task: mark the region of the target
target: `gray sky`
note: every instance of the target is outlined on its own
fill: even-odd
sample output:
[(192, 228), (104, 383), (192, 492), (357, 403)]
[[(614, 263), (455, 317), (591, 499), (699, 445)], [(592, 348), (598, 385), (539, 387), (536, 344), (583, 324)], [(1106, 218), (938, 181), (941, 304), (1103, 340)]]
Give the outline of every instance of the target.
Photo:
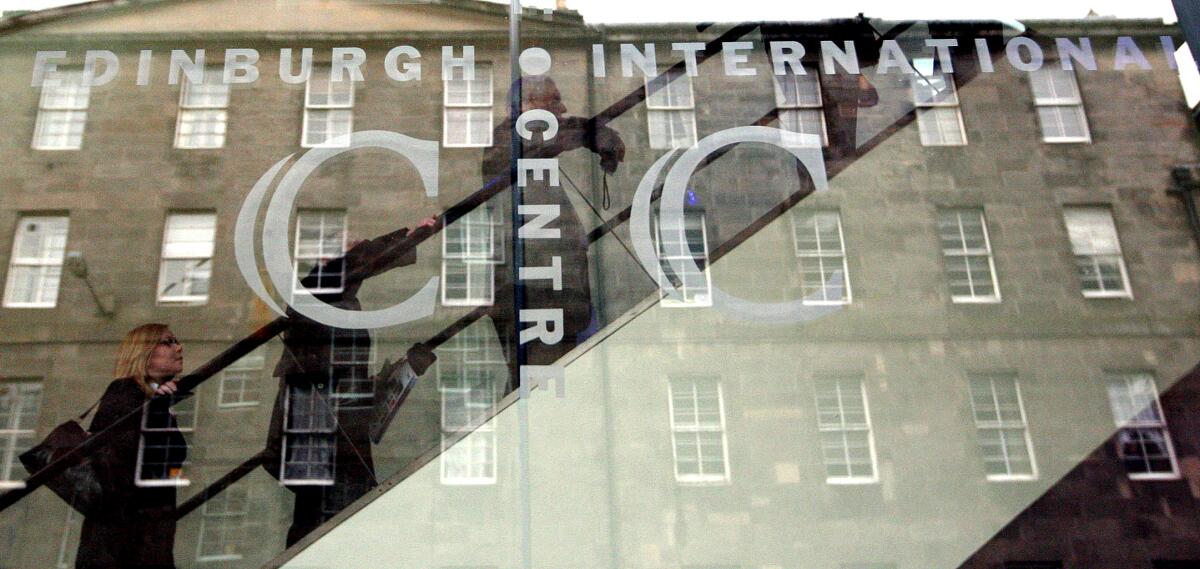
[[(1127, 18), (1152, 18), (1174, 23), (1176, 19), (1171, 0), (1005, 0), (1001, 2), (930, 0), (899, 2), (895, 0), (844, 0), (837, 2), (762, 0), (566, 0), (568, 7), (580, 11), (587, 21), (593, 23), (617, 23), (691, 21), (813, 20), (838, 17), (851, 17), (861, 12), (870, 17), (901, 19), (1024, 19), (1085, 17), (1091, 10), (1100, 15)], [(1188, 51), (1184, 48), (1179, 55), (1182, 81), (1190, 104), (1195, 105), (1200, 98), (1200, 75)], [(77, 3), (73, 0), (0, 0), (0, 10), (39, 9)], [(523, 0), (526, 6), (553, 7), (557, 0)]]

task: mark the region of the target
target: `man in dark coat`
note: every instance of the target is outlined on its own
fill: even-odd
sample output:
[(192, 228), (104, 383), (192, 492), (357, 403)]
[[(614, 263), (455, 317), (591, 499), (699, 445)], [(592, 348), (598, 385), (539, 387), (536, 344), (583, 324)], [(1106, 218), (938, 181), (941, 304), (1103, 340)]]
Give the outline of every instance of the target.
[[(523, 191), (525, 204), (554, 204), (559, 206), (559, 217), (545, 227), (561, 231), (559, 239), (533, 239), (524, 241), (524, 267), (549, 267), (553, 256), (561, 257), (562, 289), (555, 291), (550, 280), (524, 281), (523, 309), (563, 309), (563, 339), (555, 346), (532, 341), (527, 347), (526, 365), (551, 365), (585, 339), (595, 328), (591, 294), (587, 231), (563, 187), (531, 180)], [(523, 77), (520, 83), (522, 112), (534, 109), (546, 110), (556, 117), (559, 130), (551, 140), (543, 142), (533, 123), (530, 128), (535, 130), (534, 141), (523, 141), (522, 157), (551, 158), (578, 148), (586, 148), (600, 156), (602, 170), (612, 174), (624, 157), (624, 144), (617, 132), (606, 126), (593, 126), (583, 117), (569, 117), (560, 92), (553, 80), (546, 76)], [(507, 358), (510, 371), (509, 390), (515, 390), (519, 385), (517, 354), (517, 322), (514, 316), (514, 285), (509, 265), (499, 264), (495, 272), (495, 298), (489, 314)], [(493, 144), (485, 153), (482, 168), (482, 177), (485, 184), (500, 176), (509, 175), (514, 124), (511, 117), (495, 126)], [(494, 199), (505, 205), (502, 211), (511, 216), (508, 194), (503, 194)]]
[[(370, 368), (371, 338), (367, 330), (335, 328), (310, 319), (289, 307), (287, 313), (291, 324), (283, 335), (284, 351), (273, 373), (281, 380), (270, 429), (265, 466), (272, 475), (282, 480), (295, 494), (293, 521), (287, 536), (287, 545), (292, 545), (377, 485), (371, 451), (370, 428), (374, 404), (374, 379)], [(346, 254), (313, 269), (301, 282), (306, 289), (324, 291), (312, 295), (319, 301), (344, 310), (362, 310), (357, 294), (364, 279), (415, 262), (415, 250), (407, 247), (401, 255), (392, 252), (403, 239), (419, 239), (430, 232), (435, 220), (428, 218), (410, 234), (407, 228), (355, 245)], [(408, 362), (416, 375), (421, 375), (436, 358), (427, 347), (419, 343), (407, 351)]]

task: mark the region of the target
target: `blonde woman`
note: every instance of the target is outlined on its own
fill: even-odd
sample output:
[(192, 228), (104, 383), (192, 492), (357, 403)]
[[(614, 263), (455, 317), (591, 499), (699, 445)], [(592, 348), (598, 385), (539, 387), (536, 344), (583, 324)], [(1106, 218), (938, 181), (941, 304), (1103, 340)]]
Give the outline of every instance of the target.
[(173, 548), (174, 543), (176, 494), (174, 486), (143, 487), (137, 484), (138, 452), (144, 406), (149, 401), (148, 417), (157, 417), (166, 422), (167, 430), (151, 434), (163, 440), (150, 441), (152, 446), (169, 449), (162, 463), (174, 475), (186, 457), (186, 443), (174, 425), (166, 397), (150, 400), (158, 395), (171, 395), (177, 391), (175, 379), (183, 367), (183, 347), (165, 324), (145, 324), (128, 332), (117, 351), (114, 377), (100, 401), (89, 431), (95, 433), (111, 428), (107, 441), (96, 453), (97, 465), (105, 493), (103, 513), (87, 517), (83, 524), (76, 564), (76, 569), (174, 569)]

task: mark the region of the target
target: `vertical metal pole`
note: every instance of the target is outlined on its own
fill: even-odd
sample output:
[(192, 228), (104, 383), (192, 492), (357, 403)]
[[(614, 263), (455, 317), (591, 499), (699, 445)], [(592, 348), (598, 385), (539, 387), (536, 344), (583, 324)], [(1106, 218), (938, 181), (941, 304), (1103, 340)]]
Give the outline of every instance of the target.
[(527, 390), (520, 377), (520, 370), (527, 362), (527, 353), (520, 341), (520, 315), (524, 302), (524, 288), (519, 278), (519, 269), (524, 263), (523, 241), (518, 234), (522, 219), (518, 211), (523, 202), (522, 189), (517, 183), (518, 162), (523, 150), (522, 138), (516, 131), (517, 120), (522, 110), (522, 72), (519, 65), (521, 0), (510, 0), (509, 26), (510, 56), (510, 118), (511, 124), (510, 175), (512, 238), (512, 266), (509, 273), (514, 289), (513, 299), (514, 338), (509, 339), (516, 355), (518, 396), (517, 403), (519, 472), (518, 477), (522, 568), (532, 569), (531, 514), (529, 474), (530, 468)]

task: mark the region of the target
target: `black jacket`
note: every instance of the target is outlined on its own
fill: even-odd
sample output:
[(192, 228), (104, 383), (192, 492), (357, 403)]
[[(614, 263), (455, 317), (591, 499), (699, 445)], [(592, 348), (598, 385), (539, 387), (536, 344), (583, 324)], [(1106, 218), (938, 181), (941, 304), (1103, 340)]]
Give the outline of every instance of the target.
[[(141, 407), (146, 401), (146, 395), (131, 378), (113, 380), (108, 387), (100, 402), (90, 428), (92, 434), (113, 427), (96, 453), (97, 470), (105, 490), (103, 514), (84, 519), (76, 562), (76, 569), (118, 569), (175, 568), (173, 550), (175, 534), (176, 491), (174, 487), (138, 487), (135, 482), (142, 417)], [(182, 465), (186, 453), (184, 439), (171, 421), (170, 430), (151, 435), (167, 439), (176, 450), (169, 458), (177, 466)], [(149, 403), (157, 414), (168, 417), (166, 399), (159, 399)]]

